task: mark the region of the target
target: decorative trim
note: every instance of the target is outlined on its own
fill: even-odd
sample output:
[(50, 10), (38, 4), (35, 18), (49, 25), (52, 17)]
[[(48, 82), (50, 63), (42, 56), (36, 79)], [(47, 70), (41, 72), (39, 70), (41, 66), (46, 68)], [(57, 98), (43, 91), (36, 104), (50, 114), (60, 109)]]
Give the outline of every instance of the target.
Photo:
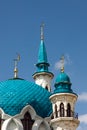
[(32, 130), (38, 130), (39, 128), (42, 123), (46, 126), (46, 130), (50, 130), (50, 128), (48, 124), (45, 120), (36, 120), (34, 124), (33, 125)]
[(2, 126), (1, 130), (9, 130), (7, 129), (10, 123), (13, 122), (15, 122), (13, 123), (17, 126), (17, 130), (23, 130), (23, 126), (20, 120), (19, 120), (15, 118), (10, 118), (5, 121), (4, 122), (2, 125)]
[(49, 75), (51, 78), (52, 80), (54, 76), (53, 73), (49, 72), (37, 72), (32, 75), (35, 80), (37, 76), (44, 75)]
[(32, 106), (28, 105), (26, 106), (22, 109), (22, 110), (20, 114), (15, 115), (16, 118), (22, 119), (23, 118), (25, 113), (28, 112), (30, 113), (32, 119), (35, 119), (36, 115), (36, 113)]

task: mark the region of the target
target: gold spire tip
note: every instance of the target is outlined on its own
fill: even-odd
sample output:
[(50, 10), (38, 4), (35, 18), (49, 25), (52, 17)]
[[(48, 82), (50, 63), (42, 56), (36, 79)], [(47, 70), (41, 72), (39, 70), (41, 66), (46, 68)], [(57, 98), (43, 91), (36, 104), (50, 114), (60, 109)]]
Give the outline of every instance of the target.
[(61, 65), (61, 72), (64, 72), (64, 64), (65, 58), (63, 54), (60, 59)]
[(41, 29), (41, 40), (44, 40), (44, 23), (42, 23), (40, 27)]
[(14, 78), (18, 78), (18, 63), (20, 60), (20, 56), (21, 55), (17, 54), (17, 58), (14, 59)]

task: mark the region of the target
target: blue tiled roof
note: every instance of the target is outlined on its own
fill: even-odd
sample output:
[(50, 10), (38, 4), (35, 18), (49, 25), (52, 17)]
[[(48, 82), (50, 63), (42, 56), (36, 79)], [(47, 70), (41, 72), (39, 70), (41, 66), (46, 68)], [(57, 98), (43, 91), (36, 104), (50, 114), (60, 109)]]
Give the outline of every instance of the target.
[(36, 85), (36, 84), (25, 80), (17, 79), (11, 79), (9, 80), (5, 80), (7, 81), (0, 82), (0, 107), (3, 109), (5, 113), (13, 116), (20, 113), (24, 106), (25, 107), (27, 105), (31, 105), (35, 110), (38, 115), (42, 117), (46, 117), (50, 115), (48, 114), (51, 114), (52, 110), (51, 101), (50, 103), (49, 96), (52, 94), (40, 86)]

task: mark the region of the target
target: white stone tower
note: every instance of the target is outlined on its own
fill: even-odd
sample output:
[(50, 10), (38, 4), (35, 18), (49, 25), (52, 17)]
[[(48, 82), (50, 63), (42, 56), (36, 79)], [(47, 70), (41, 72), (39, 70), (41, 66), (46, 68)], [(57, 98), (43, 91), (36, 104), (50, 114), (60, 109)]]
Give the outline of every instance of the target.
[(75, 113), (75, 105), (77, 98), (78, 97), (76, 93), (73, 92), (71, 88), (71, 84), (70, 79), (66, 73), (64, 73), (64, 66), (62, 66), (61, 71), (56, 80), (55, 87), (55, 89), (53, 95), (50, 96), (50, 101), (51, 99), (53, 111), (51, 119), (51, 125), (53, 130), (76, 130), (76, 128), (77, 128), (79, 124), (78, 115), (79, 114)]
[(36, 64), (37, 70), (38, 71), (34, 73), (33, 76), (34, 79), (36, 84), (40, 85), (41, 86), (49, 91), (51, 90), (51, 81), (54, 75), (52, 74), (54, 73), (49, 72), (48, 68), (50, 65), (48, 62), (47, 58), (47, 54), (44, 42), (44, 32), (43, 28), (44, 30), (44, 25), (41, 25), (41, 40), (39, 49), (38, 58), (38, 63)]

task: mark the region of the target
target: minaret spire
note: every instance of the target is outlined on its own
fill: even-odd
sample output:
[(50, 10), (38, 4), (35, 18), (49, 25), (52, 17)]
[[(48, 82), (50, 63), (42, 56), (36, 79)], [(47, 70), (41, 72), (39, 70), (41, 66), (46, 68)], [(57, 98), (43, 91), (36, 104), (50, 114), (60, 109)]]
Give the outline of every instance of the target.
[(14, 59), (14, 78), (18, 78), (18, 63), (20, 60), (20, 56), (19, 53), (16, 59)]
[(36, 65), (37, 67), (40, 63), (42, 66), (42, 62), (44, 67), (45, 64), (48, 71), (49, 62), (48, 64), (48, 62), (46, 48), (44, 42), (44, 23), (42, 23), (40, 27), (40, 41), (41, 39), (40, 43), (38, 55), (38, 63)]
[(41, 40), (44, 40), (44, 23), (42, 23), (40, 27), (41, 31)]
[(37, 69), (37, 70), (33, 75), (33, 77), (35, 81), (35, 83), (41, 86), (49, 91), (51, 90), (50, 84), (51, 86), (51, 81), (54, 75), (52, 74), (54, 73), (49, 72), (49, 68), (50, 64), (48, 63), (47, 54), (44, 42), (44, 24), (42, 23), (40, 27), (40, 44), (38, 54), (38, 61), (36, 65)]

